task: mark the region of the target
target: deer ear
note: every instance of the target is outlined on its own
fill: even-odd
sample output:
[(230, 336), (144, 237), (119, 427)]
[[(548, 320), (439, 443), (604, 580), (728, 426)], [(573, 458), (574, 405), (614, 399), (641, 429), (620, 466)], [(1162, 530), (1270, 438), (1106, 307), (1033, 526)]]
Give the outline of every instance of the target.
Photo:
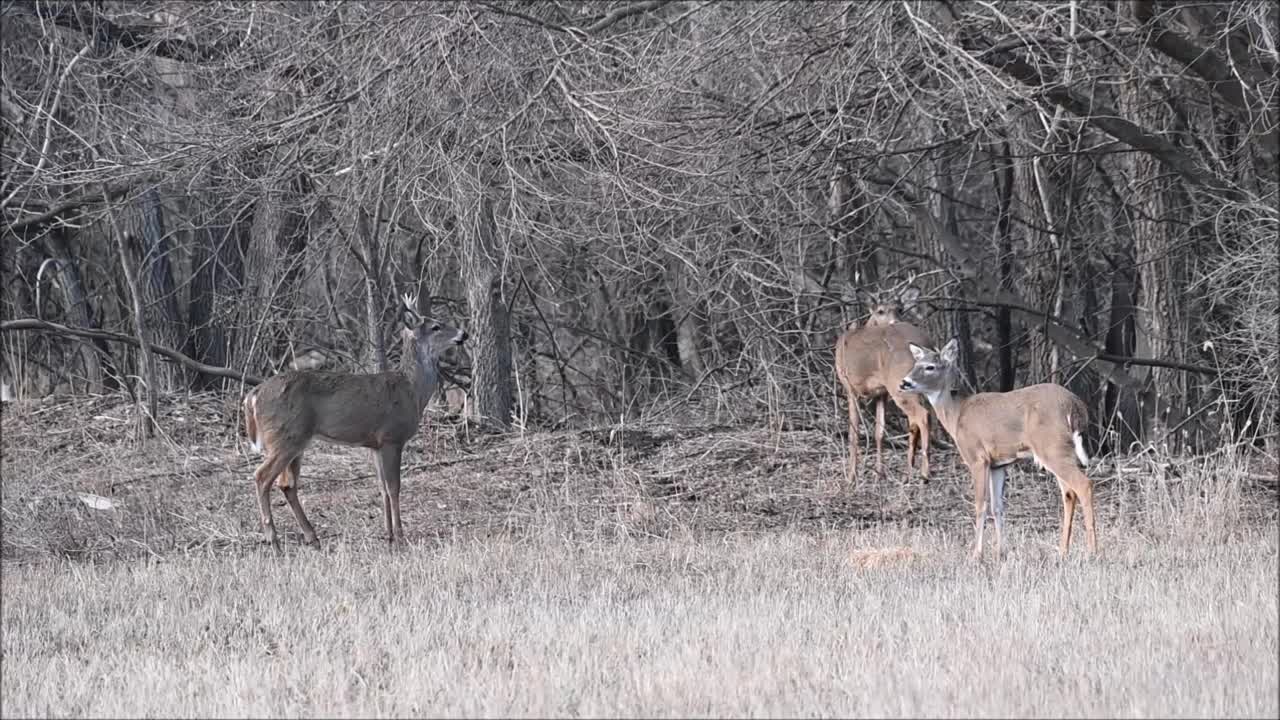
[(418, 324), (418, 319), (414, 313), (407, 308), (402, 308), (400, 313), (402, 322), (405, 330), (413, 330)]
[(951, 364), (955, 362), (958, 356), (958, 339), (952, 338), (943, 348), (941, 353), (943, 361), (949, 364)]
[(927, 357), (928, 351), (925, 349), (913, 343), (909, 343), (908, 346), (915, 360), (918, 361), (922, 360)]

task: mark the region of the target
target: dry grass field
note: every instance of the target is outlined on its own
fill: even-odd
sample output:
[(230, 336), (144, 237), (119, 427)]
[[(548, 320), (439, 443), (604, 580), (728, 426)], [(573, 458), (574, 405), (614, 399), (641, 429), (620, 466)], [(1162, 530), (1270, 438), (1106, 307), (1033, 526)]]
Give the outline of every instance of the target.
[(316, 444), (304, 461), (301, 497), (325, 544), (319, 552), (301, 547), (292, 516), (276, 493), (275, 519), (286, 535), (282, 558), (262, 546), (248, 476), (254, 463), (239, 442), (233, 398), (201, 397), (164, 406), (166, 436), (141, 448), (128, 439), (132, 408), (115, 398), (47, 400), (3, 407), (2, 663), (0, 703), (4, 716), (952, 716), (1277, 717), (1280, 713), (1277, 486), (1275, 462), (1226, 456), (1200, 460), (1131, 459), (1096, 463), (1101, 555), (1089, 560), (1079, 537), (1066, 562), (1057, 558), (1058, 497), (1051, 478), (1027, 466), (1012, 473), (1008, 487), (1011, 555), (999, 562), (967, 560), (969, 488), (950, 453), (935, 454), (935, 482), (901, 487), (901, 451), (888, 452), (889, 478), (867, 477), (854, 491), (841, 488), (843, 440), (832, 431), (661, 426), (487, 436), (442, 424), (410, 443), (402, 498), (409, 547), (391, 552), (381, 539), (381, 503), (365, 453)]

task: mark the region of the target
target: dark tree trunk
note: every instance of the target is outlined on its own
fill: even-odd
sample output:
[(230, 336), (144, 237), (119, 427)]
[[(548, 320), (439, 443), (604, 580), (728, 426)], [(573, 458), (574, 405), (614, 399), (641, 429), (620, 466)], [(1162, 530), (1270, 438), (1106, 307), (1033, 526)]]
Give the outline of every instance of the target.
[[(68, 322), (79, 327), (93, 327), (93, 314), (88, 299), (79, 264), (71, 253), (64, 230), (60, 228), (51, 228), (43, 239), (47, 255), (55, 260), (58, 285), (63, 291)], [(82, 360), (84, 364), (86, 381), (91, 392), (100, 392), (103, 385), (103, 375), (99, 356), (94, 347), (80, 343)]]
[[(216, 366), (227, 366), (234, 341), (234, 329), (226, 322), (232, 315), (232, 302), (241, 289), (243, 248), (247, 241), (250, 217), (246, 213), (234, 218), (225, 212), (208, 219), (204, 227), (197, 232), (190, 307), (189, 355), (203, 363)], [(196, 380), (201, 388), (209, 388), (225, 385), (225, 380), (205, 375)]]
[(476, 413), (504, 429), (510, 426), (513, 403), (510, 331), (503, 278), (496, 259), (496, 225), (491, 199), (482, 195), (472, 224), (460, 223), (460, 231), (465, 235), (463, 265), (471, 323), (469, 346), (472, 362), (472, 398)]
[[(1137, 290), (1131, 254), (1126, 253), (1118, 261), (1111, 278), (1111, 291), (1108, 328), (1104, 343), (1106, 352), (1113, 355), (1129, 357), (1135, 353), (1136, 329), (1136, 310)], [(1114, 383), (1108, 383), (1104, 398), (1103, 426), (1111, 428), (1110, 432), (1104, 434), (1104, 448), (1116, 452), (1125, 452), (1140, 436), (1140, 419), (1136, 394)], [(1114, 439), (1115, 447), (1111, 447), (1110, 439)]]
[[(1004, 140), (1002, 146), (996, 176), (998, 211), (997, 227), (998, 241), (998, 281), (1000, 290), (1011, 290), (1013, 282), (1013, 261), (1012, 212), (1011, 206), (1015, 180), (1013, 166), (1008, 141)], [(1016, 367), (1014, 353), (1013, 325), (1011, 311), (1008, 307), (999, 307), (996, 312), (998, 375), (998, 391), (1005, 392), (1013, 390), (1016, 382)]]
[[(141, 199), (142, 221), (141, 225), (142, 259), (140, 266), (142, 291), (148, 314), (147, 327), (151, 334), (150, 341), (164, 347), (180, 349), (186, 345), (186, 333), (180, 311), (171, 262), (172, 245), (166, 234), (163, 209), (158, 191), (152, 187), (144, 193)], [(157, 371), (157, 379), (163, 391), (172, 392), (186, 386), (183, 368), (173, 363), (161, 363)]]

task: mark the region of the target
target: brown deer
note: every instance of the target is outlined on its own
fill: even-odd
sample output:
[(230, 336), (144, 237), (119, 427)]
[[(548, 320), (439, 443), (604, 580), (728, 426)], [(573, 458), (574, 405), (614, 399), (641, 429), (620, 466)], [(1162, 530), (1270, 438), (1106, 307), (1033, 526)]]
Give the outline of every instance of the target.
[[(837, 341), (835, 348), (835, 372), (848, 398), (850, 462), (847, 473), (847, 481), (852, 483), (856, 480), (858, 459), (858, 417), (857, 404), (860, 399), (873, 398), (876, 403), (875, 440), (878, 472), (883, 472), (882, 449), (884, 426), (885, 398), (889, 396), (908, 418), (908, 474), (915, 463), (915, 457), (918, 447), (921, 455), (920, 471), (926, 483), (929, 476), (928, 445), (928, 410), (917, 397), (900, 389), (900, 380), (913, 366), (914, 360), (908, 347), (910, 343), (929, 345), (929, 340), (918, 327), (898, 320), (898, 309), (892, 301), (877, 301), (872, 304), (870, 316), (862, 326), (850, 326)], [(910, 286), (898, 297), (904, 311), (913, 306), (919, 295), (919, 289)]]
[(424, 319), (416, 310), (416, 298), (405, 295), (401, 312), (406, 337), (412, 336), (412, 353), (407, 353), (403, 371), (362, 374), (293, 370), (274, 376), (247, 394), (243, 402), (247, 437), (252, 446), (266, 456), (254, 475), (262, 525), (268, 539), (278, 552), (279, 544), (271, 514), (269, 496), (273, 482), (277, 481), (302, 530), (306, 545), (318, 545), (317, 533), (305, 515), (297, 495), (302, 455), (314, 436), (338, 443), (371, 448), (382, 491), (385, 527), (390, 543), (403, 543), (399, 503), (401, 458), (404, 445), (417, 431), (422, 411), (437, 391), (440, 382), (439, 357), (450, 347), (465, 342), (466, 332), (437, 321)]
[(901, 382), (902, 391), (925, 395), (973, 476), (975, 503), (975, 530), (974, 559), (981, 557), (986, 517), (992, 517), (996, 531), (996, 555), (1003, 551), (1004, 517), (1003, 487), (1007, 466), (1020, 459), (1032, 458), (1057, 478), (1064, 510), (1059, 551), (1064, 557), (1069, 547), (1075, 506), (1079, 499), (1086, 529), (1089, 554), (1096, 552), (1092, 482), (1082, 469), (1090, 462), (1082, 441), (1088, 421), (1086, 405), (1067, 388), (1051, 383), (1033, 385), (1008, 392), (981, 393), (958, 399), (952, 395), (958, 350), (957, 340), (953, 339), (939, 352), (913, 343), (910, 348), (915, 364)]

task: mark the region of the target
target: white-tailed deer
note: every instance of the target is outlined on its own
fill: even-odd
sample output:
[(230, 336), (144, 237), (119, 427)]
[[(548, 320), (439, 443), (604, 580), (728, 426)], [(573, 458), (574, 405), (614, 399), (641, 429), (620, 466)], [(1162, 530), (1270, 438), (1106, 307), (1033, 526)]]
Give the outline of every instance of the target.
[[(926, 483), (929, 475), (928, 446), (928, 410), (916, 396), (902, 391), (899, 384), (915, 362), (908, 347), (910, 343), (928, 345), (929, 341), (923, 332), (911, 323), (898, 321), (898, 312), (894, 302), (878, 302), (872, 305), (870, 316), (861, 327), (851, 326), (838, 339), (835, 349), (835, 370), (848, 398), (850, 463), (846, 479), (852, 484), (857, 475), (859, 437), (857, 404), (860, 399), (874, 398), (876, 402), (875, 440), (878, 472), (883, 472), (882, 451), (884, 428), (885, 397), (889, 397), (908, 417), (908, 474), (914, 464), (918, 447), (921, 455), (920, 471)], [(899, 296), (904, 310), (910, 308), (920, 294), (916, 288), (908, 288)]]
[(1083, 433), (1088, 424), (1087, 407), (1075, 394), (1060, 385), (1049, 383), (1033, 385), (1008, 392), (980, 393), (963, 398), (952, 397), (958, 346), (954, 338), (940, 352), (915, 344), (910, 345), (915, 365), (901, 381), (902, 390), (926, 396), (945, 429), (949, 433), (973, 477), (975, 502), (975, 531), (974, 558), (981, 557), (986, 517), (992, 517), (996, 529), (997, 557), (1003, 549), (1004, 513), (1003, 491), (1006, 467), (1019, 459), (1032, 458), (1057, 478), (1063, 505), (1059, 553), (1065, 556), (1070, 543), (1075, 505), (1078, 498), (1085, 523), (1089, 553), (1096, 552), (1092, 482), (1082, 469), (1090, 461), (1083, 445)]
[(248, 393), (243, 401), (248, 441), (265, 456), (254, 477), (262, 525), (268, 539), (278, 551), (279, 544), (271, 514), (269, 496), (273, 482), (277, 481), (303, 532), (305, 543), (318, 546), (316, 531), (306, 517), (297, 495), (302, 454), (315, 436), (334, 442), (371, 448), (382, 491), (385, 528), (390, 542), (403, 542), (399, 504), (400, 470), (403, 446), (418, 430), (422, 410), (437, 391), (440, 381), (439, 356), (451, 346), (465, 342), (466, 332), (417, 314), (415, 297), (404, 296), (401, 312), (405, 335), (411, 335), (413, 352), (407, 354), (402, 371), (359, 374), (296, 370), (276, 375)]

